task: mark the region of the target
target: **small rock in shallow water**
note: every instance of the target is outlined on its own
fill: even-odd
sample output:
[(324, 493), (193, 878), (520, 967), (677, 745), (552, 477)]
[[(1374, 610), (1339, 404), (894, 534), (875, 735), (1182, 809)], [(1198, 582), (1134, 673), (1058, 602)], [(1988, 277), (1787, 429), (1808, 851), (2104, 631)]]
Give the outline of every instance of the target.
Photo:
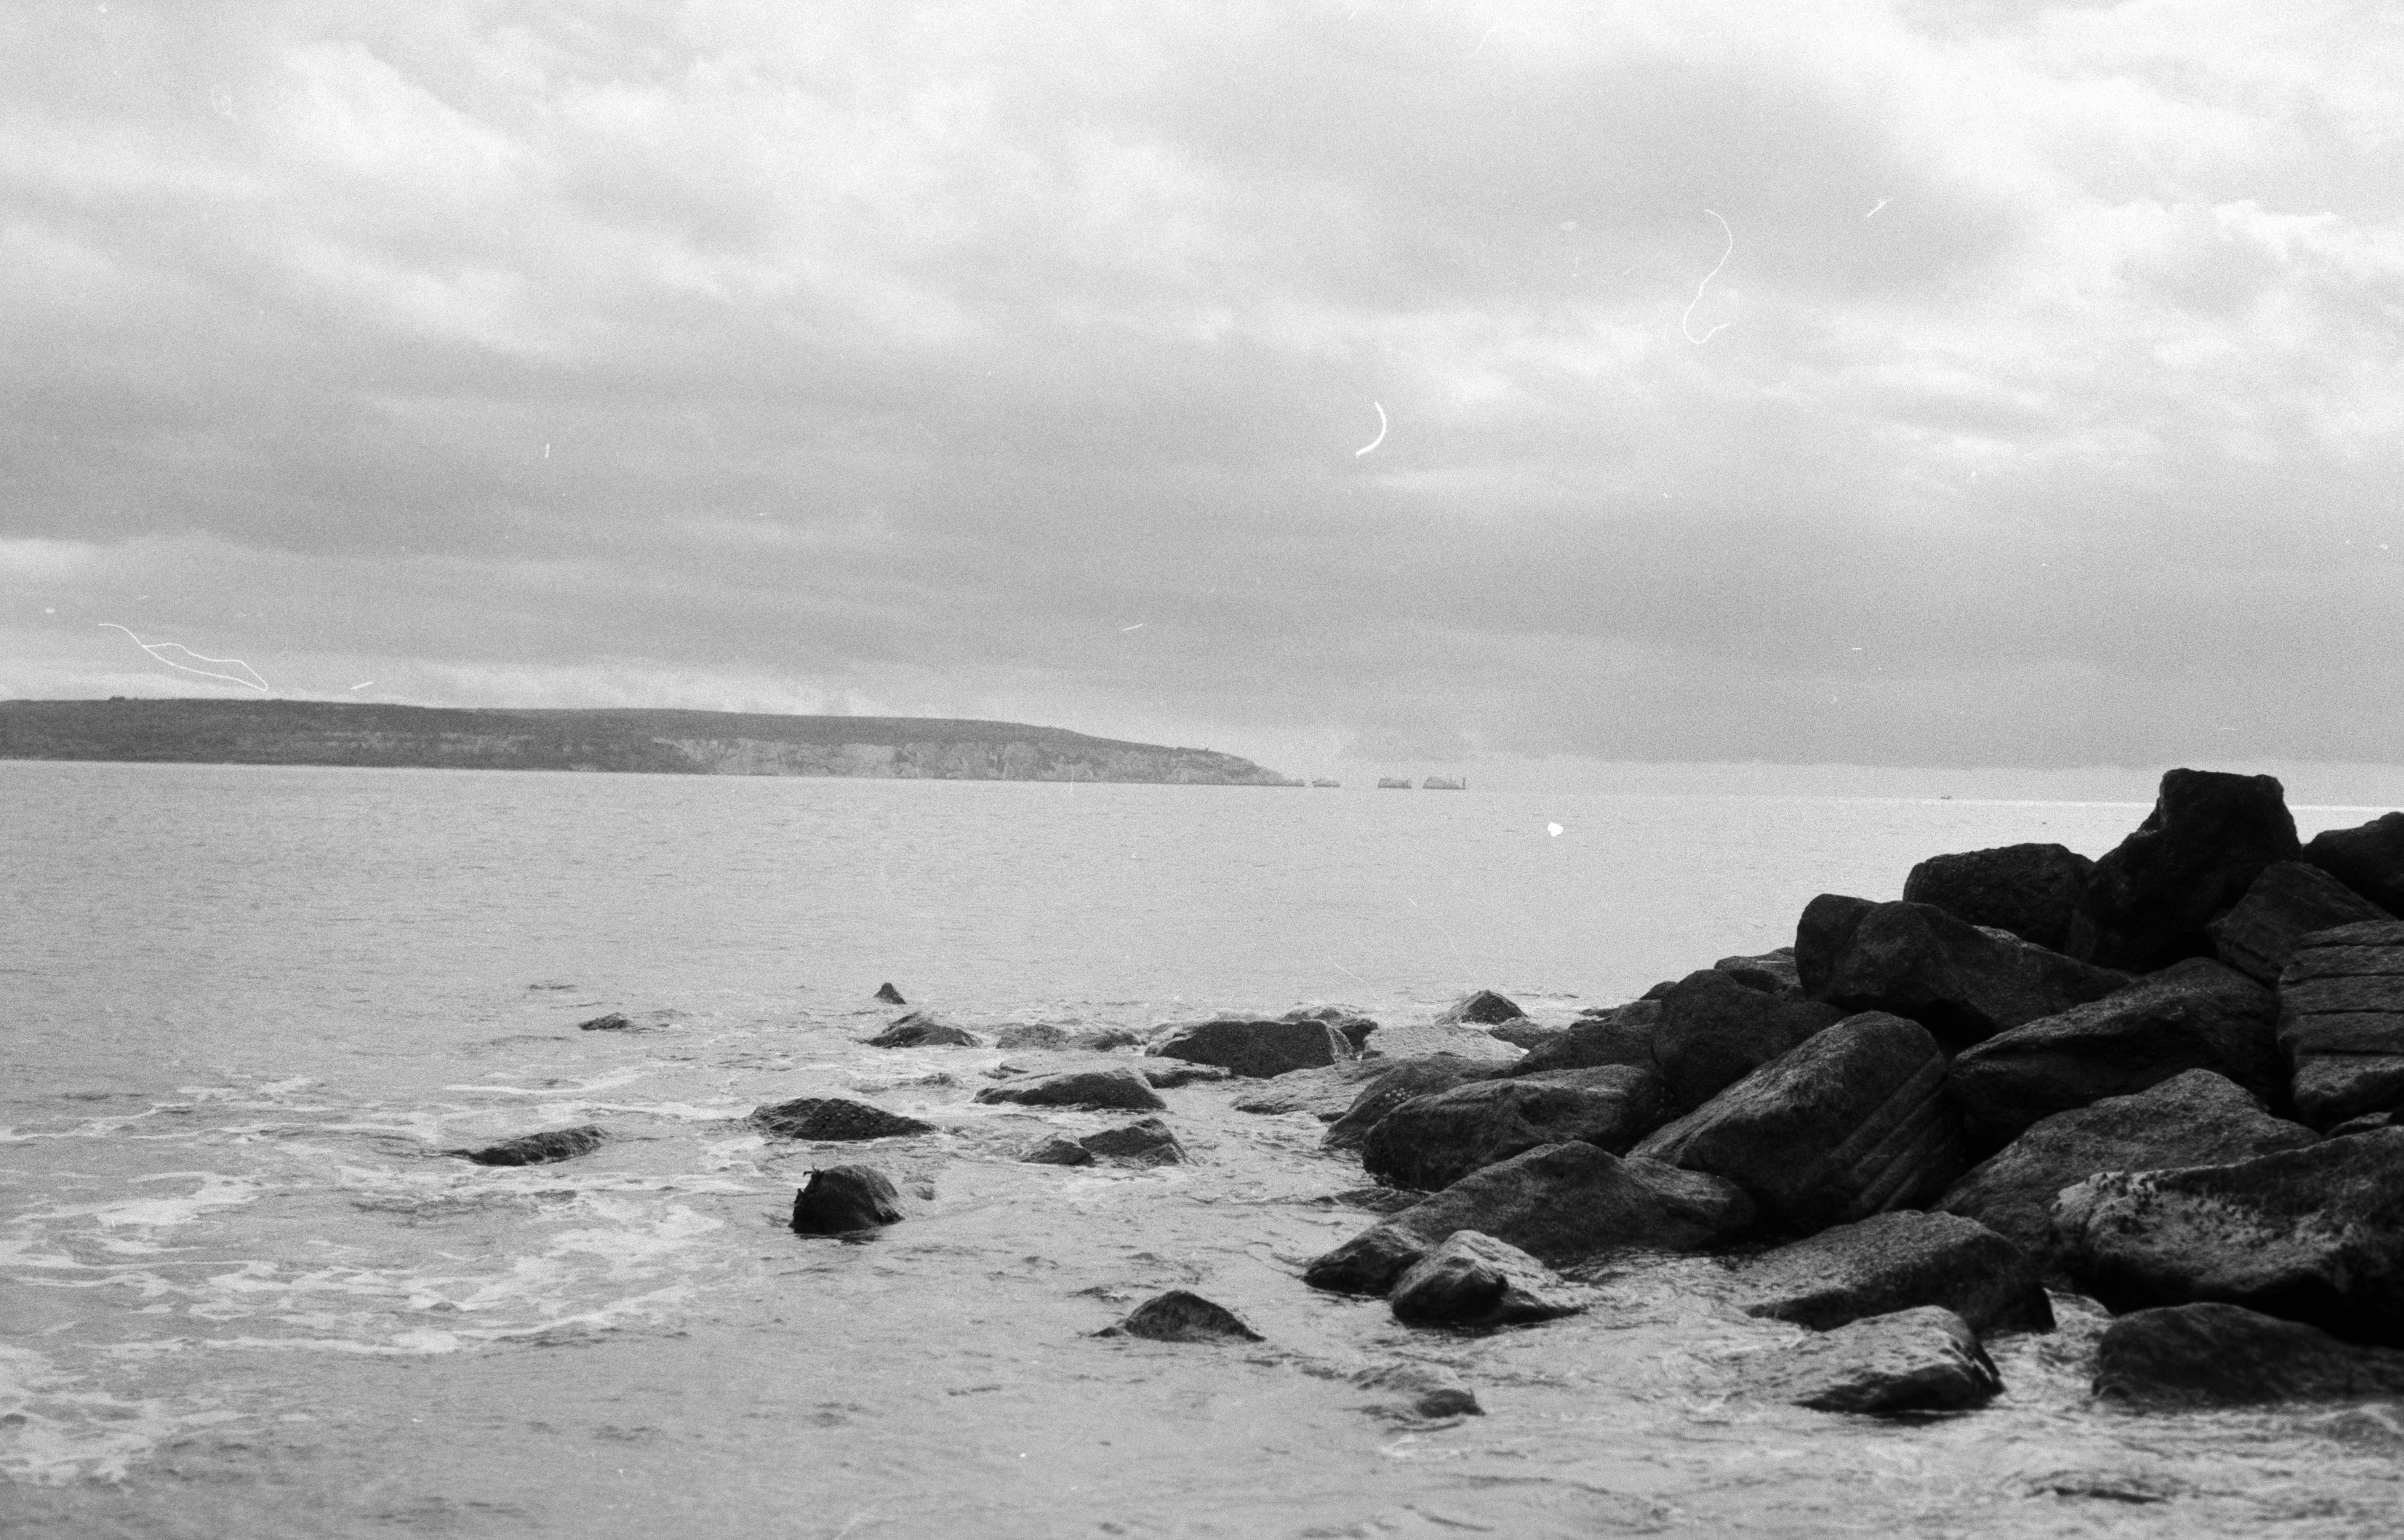
[(1066, 1029), (1048, 1023), (1027, 1023), (1003, 1028), (995, 1037), (993, 1046), (1006, 1051), (1064, 1048), (1069, 1046), (1070, 1037)]
[(475, 1163), (491, 1166), (519, 1166), (560, 1161), (580, 1156), (599, 1147), (606, 1136), (598, 1126), (586, 1125), (529, 1134), (475, 1150), (458, 1152)]
[(1478, 1326), (1533, 1323), (1575, 1313), (1588, 1308), (1584, 1292), (1567, 1283), (1524, 1251), (1475, 1230), (1458, 1230), (1405, 1272), (1389, 1297), (1394, 1317), (1408, 1324)]
[(634, 1023), (623, 1014), (614, 1012), (583, 1020), (577, 1024), (580, 1031), (623, 1031), (632, 1029)]
[(1173, 1059), (1147, 1059), (1137, 1061), (1135, 1067), (1154, 1089), (1171, 1089), (1190, 1084), (1228, 1080), (1234, 1077), (1232, 1072), (1220, 1065), (1191, 1062)]
[(1142, 1166), (1184, 1163), (1188, 1156), (1170, 1129), (1160, 1118), (1146, 1118), (1131, 1124), (1084, 1136), (1078, 1144), (1092, 1156)]
[(1185, 1290), (1172, 1290), (1145, 1302), (1118, 1324), (1100, 1331), (1097, 1336), (1126, 1336), (1170, 1342), (1255, 1341), (1265, 1339), (1231, 1311), (1208, 1299)]
[(1381, 1398), (1363, 1408), (1384, 1415), (1434, 1419), (1484, 1414), (1475, 1395), (1454, 1371), (1438, 1366), (1404, 1363), (1365, 1369), (1351, 1376), (1352, 1385), (1381, 1394)]
[(859, 1165), (843, 1165), (812, 1172), (806, 1185), (797, 1191), (790, 1225), (797, 1233), (816, 1235), (845, 1234), (893, 1224), (904, 1217), (898, 1206), (899, 1191), (891, 1181), (874, 1168)]
[(1434, 1019), (1440, 1024), (1463, 1023), (1489, 1025), (1525, 1018), (1526, 1013), (1516, 1003), (1492, 990), (1480, 990), (1458, 1000)]
[(1353, 1045), (1334, 1026), (1319, 1020), (1290, 1021), (1223, 1018), (1177, 1027), (1151, 1047), (1154, 1055), (1222, 1065), (1241, 1075), (1267, 1078), (1296, 1070), (1326, 1066), (1352, 1058)]
[(1929, 1306), (1864, 1319), (1806, 1339), (1775, 1354), (1758, 1354), (1742, 1365), (1750, 1394), (1824, 1411), (1886, 1415), (1965, 1409), (1985, 1403), (2004, 1387), (1993, 1364), (1965, 1323), (1942, 1307)]
[(1740, 1269), (1745, 1311), (1824, 1331), (1859, 1319), (1923, 1305), (1941, 1305), (1961, 1315), (1975, 1332), (2052, 1328), (2053, 1315), (2034, 1261), (2014, 1242), (1971, 1219), (1950, 1214), (1907, 1211), (1878, 1214), (1771, 1251)]
[(1023, 1162), (1064, 1166), (1080, 1166), (1093, 1163), (1094, 1154), (1076, 1141), (1056, 1134), (1048, 1136), (1027, 1150), (1020, 1158)]
[(2099, 1340), (2093, 1389), (2098, 1396), (2142, 1404), (2243, 1404), (2286, 1400), (2338, 1400), (2404, 1394), (2404, 1352), (2346, 1343), (2305, 1324), (2285, 1321), (2229, 1304), (2201, 1303), (2135, 1311), (2113, 1322)]
[(979, 1090), (973, 1100), (979, 1103), (1069, 1106), (1111, 1110), (1160, 1111), (1167, 1106), (1139, 1074), (1130, 1067), (1102, 1070), (1076, 1071), (1015, 1080)]
[(908, 1012), (874, 1036), (862, 1040), (865, 1045), (884, 1047), (911, 1047), (939, 1046), (979, 1047), (980, 1040), (973, 1034), (926, 1011)]
[(782, 1137), (822, 1142), (853, 1141), (902, 1136), (933, 1131), (933, 1125), (858, 1102), (837, 1098), (803, 1098), (756, 1108), (747, 1119), (764, 1132)]
[(878, 1001), (893, 1005), (903, 1005), (907, 1003), (892, 983), (888, 981), (880, 985), (873, 997)]

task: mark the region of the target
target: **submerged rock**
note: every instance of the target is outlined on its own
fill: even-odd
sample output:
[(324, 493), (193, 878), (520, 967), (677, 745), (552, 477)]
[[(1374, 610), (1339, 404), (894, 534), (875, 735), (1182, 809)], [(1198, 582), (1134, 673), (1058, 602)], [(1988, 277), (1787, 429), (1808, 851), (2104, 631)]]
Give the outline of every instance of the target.
[(1432, 1190), (1447, 1186), (1474, 1171), (1541, 1145), (1580, 1140), (1620, 1154), (1659, 1121), (1662, 1097), (1658, 1078), (1649, 1070), (1616, 1064), (1537, 1077), (1480, 1080), (1405, 1101), (1375, 1124), (1362, 1143), (1363, 1167), (1370, 1174), (1398, 1186)]
[(1809, 993), (1852, 1011), (1882, 1011), (1917, 1020), (1954, 1050), (2028, 1022), (2107, 995), (2131, 982), (2126, 976), (2037, 947), (2005, 931), (1982, 929), (1930, 905), (1899, 902), (1881, 904), (1824, 894), (1808, 906), (1797, 930), (1798, 970)]
[(1925, 1306), (1861, 1320), (1807, 1338), (1779, 1353), (1754, 1355), (1741, 1366), (1749, 1394), (1818, 1410), (1881, 1415), (1960, 1410), (1984, 1404), (2003, 1389), (2000, 1375), (1974, 1333), (1959, 1316), (1938, 1306)]
[(474, 1163), (490, 1166), (519, 1166), (554, 1162), (580, 1157), (599, 1147), (607, 1140), (604, 1131), (596, 1125), (584, 1125), (527, 1134), (476, 1149), (457, 1152)]
[(1124, 1336), (1167, 1342), (1264, 1341), (1264, 1338), (1230, 1311), (1200, 1296), (1182, 1289), (1168, 1291), (1140, 1305), (1119, 1323), (1096, 1334), (1102, 1337)]
[(1651, 1034), (1651, 1048), (1672, 1105), (1681, 1110), (1694, 1108), (1737, 1080), (1839, 1020), (1846, 1012), (1832, 1005), (1802, 998), (1765, 992), (1717, 966), (1687, 975), (1660, 998), (1658, 1020)]
[(2236, 1405), (2291, 1400), (2334, 1400), (2404, 1394), (2404, 1352), (2347, 1343), (2313, 1326), (2227, 1304), (2201, 1303), (2139, 1311), (2113, 1322), (2099, 1339), (2093, 1391), (2100, 1397), (2145, 1405)]
[(873, 998), (884, 1003), (900, 1006), (907, 1003), (889, 980), (881, 984)]
[(2266, 867), (2297, 858), (2301, 850), (2277, 779), (2174, 768), (2163, 776), (2155, 806), (2138, 828), (2101, 859), (2076, 909), (2064, 950), (2072, 955), (2111, 968), (2147, 973), (2213, 950), (2207, 923), (2237, 903)]
[(1834, 1228), (1766, 1254), (1740, 1269), (1740, 1307), (1750, 1313), (1824, 1331), (1852, 1321), (1927, 1305), (1944, 1306), (1982, 1337), (1996, 1330), (2051, 1329), (2052, 1311), (2034, 1262), (2015, 1243), (1975, 1221), (1948, 1214), (1900, 1211)]
[(812, 1172), (805, 1186), (797, 1191), (790, 1227), (798, 1233), (815, 1235), (845, 1234), (896, 1224), (904, 1217), (898, 1205), (899, 1193), (893, 1183), (875, 1168), (860, 1165), (843, 1165)]
[(1239, 1075), (1266, 1078), (1295, 1070), (1326, 1066), (1353, 1057), (1351, 1043), (1335, 1027), (1321, 1020), (1283, 1021), (1227, 1018), (1181, 1026), (1152, 1047), (1154, 1055), (1223, 1066)]
[(1458, 1230), (1411, 1266), (1393, 1285), (1389, 1303), (1396, 1318), (1407, 1324), (1483, 1326), (1528, 1324), (1579, 1312), (1587, 1307), (1586, 1293), (1564, 1281), (1526, 1252), (1476, 1230)]
[(1190, 1158), (1168, 1126), (1159, 1118), (1145, 1118), (1137, 1122), (1083, 1136), (1077, 1143), (1093, 1157), (1139, 1166), (1184, 1163)]
[(2277, 1041), (2293, 1065), (2291, 1090), (2300, 1119), (2323, 1128), (2404, 1105), (2404, 921), (2349, 924), (2306, 936), (2298, 945), (2279, 987)]
[(1490, 1070), (1457, 1057), (1442, 1056), (1395, 1061), (1366, 1083), (1326, 1131), (1321, 1147), (1333, 1150), (1359, 1149), (1372, 1128), (1390, 1113), (1413, 1098), (1448, 1090), (1458, 1086), (1487, 1077)]
[(578, 1022), (578, 1031), (623, 1031), (632, 1030), (635, 1024), (629, 1018), (621, 1013), (612, 1012)]
[(978, 1047), (981, 1041), (973, 1034), (927, 1011), (912, 1011), (893, 1022), (875, 1035), (862, 1040), (866, 1045), (888, 1048), (941, 1046)]
[(1368, 1368), (1355, 1373), (1349, 1381), (1355, 1386), (1379, 1394), (1379, 1398), (1362, 1408), (1391, 1417), (1442, 1419), (1484, 1414), (1475, 1395), (1456, 1372), (1441, 1366), (1404, 1363)]
[(1990, 1148), (2007, 1142), (2040, 1119), (2109, 1097), (2130, 1095), (2189, 1069), (2208, 1069), (2276, 1103), (2285, 1101), (2286, 1074), (2276, 1038), (2276, 1000), (2270, 992), (2234, 969), (2208, 959), (2192, 957), (2104, 998), (2001, 1034), (1961, 1053), (1950, 1066), (1951, 1088), (1974, 1142)]
[(2201, 1069), (2186, 1071), (2132, 1095), (2111, 1097), (2039, 1120), (2002, 1151), (1975, 1167), (1943, 1195), (1938, 1207), (1980, 1222), (2027, 1251), (2041, 1268), (2051, 1266), (2056, 1248), (2051, 1212), (2062, 1191), (2102, 1172), (2165, 1169), (2229, 1163), (2316, 1143), (2313, 1131), (2271, 1115), (2258, 1098), (2219, 1075)]
[(1933, 905), (1973, 925), (2003, 929), (2054, 952), (2063, 950), (2074, 908), (2092, 875), (2094, 862), (2057, 843), (2026, 843), (1930, 857), (1912, 867), (1901, 895), (1905, 901)]
[(862, 1103), (840, 1098), (803, 1098), (755, 1108), (746, 1119), (767, 1133), (781, 1137), (821, 1142), (852, 1141), (905, 1136), (934, 1131), (933, 1125)]
[(979, 1103), (1078, 1107), (1105, 1110), (1161, 1111), (1167, 1105), (1134, 1068), (1114, 1068), (1072, 1071), (1015, 1080), (979, 1090), (972, 1099)]
[(2390, 915), (2316, 867), (2298, 861), (2269, 865), (2235, 907), (2205, 926), (2220, 960), (2267, 986), (2276, 984), (2302, 939), (2313, 933), (2360, 923), (2389, 921)]
[(1494, 991), (1479, 990), (1458, 1000), (1434, 1019), (1438, 1024), (1465, 1023), (1490, 1025), (1525, 1018), (1527, 1013), (1515, 1002)]
[(2329, 874), (2355, 893), (2383, 909), (2390, 916), (2404, 917), (2404, 812), (2391, 812), (2356, 827), (2323, 831), (2303, 847), (2300, 858)]

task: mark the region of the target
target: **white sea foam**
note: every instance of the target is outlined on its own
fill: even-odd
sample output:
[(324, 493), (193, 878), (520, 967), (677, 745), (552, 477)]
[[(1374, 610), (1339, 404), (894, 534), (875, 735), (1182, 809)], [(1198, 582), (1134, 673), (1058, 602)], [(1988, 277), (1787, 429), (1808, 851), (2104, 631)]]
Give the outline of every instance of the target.
[(177, 1412), (166, 1398), (123, 1398), (78, 1387), (79, 1380), (31, 1350), (0, 1342), (0, 1480), (37, 1485), (61, 1485), (81, 1480), (118, 1481), (163, 1441), (198, 1427), (238, 1420), (238, 1413), (216, 1408), (197, 1408)]

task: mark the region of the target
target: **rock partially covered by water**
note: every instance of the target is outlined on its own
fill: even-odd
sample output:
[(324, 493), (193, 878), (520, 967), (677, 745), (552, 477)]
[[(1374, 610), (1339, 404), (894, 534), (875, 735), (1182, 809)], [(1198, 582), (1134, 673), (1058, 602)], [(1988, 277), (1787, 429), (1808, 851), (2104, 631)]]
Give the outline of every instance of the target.
[(1235, 1111), (1269, 1117), (1305, 1112), (1331, 1123), (1342, 1116), (1356, 1096), (1358, 1086), (1382, 1074), (1389, 1061), (1348, 1060), (1326, 1067), (1287, 1073), (1254, 1089), (1240, 1095), (1231, 1103)]
[(2099, 1340), (2093, 1389), (2097, 1396), (2145, 1406), (2241, 1405), (2290, 1400), (2338, 1400), (2404, 1394), (2404, 1352), (2345, 1342), (2313, 1326), (2227, 1304), (2201, 1303), (2140, 1311), (2112, 1322)]
[(1366, 1014), (1348, 1006), (1331, 1004), (1296, 1008), (1284, 1014), (1282, 1020), (1290, 1021), (1318, 1021), (1333, 1027), (1358, 1050), (1370, 1035), (1379, 1030), (1379, 1023)]
[(1406, 1363), (1377, 1367), (1355, 1373), (1349, 1382), (1379, 1397), (1362, 1408), (1391, 1417), (1423, 1419), (1446, 1419), (1484, 1413), (1473, 1392), (1456, 1372), (1440, 1366)]
[(1322, 1146), (1331, 1150), (1359, 1150), (1371, 1129), (1390, 1113), (1414, 1098), (1448, 1090), (1458, 1086), (1489, 1076), (1489, 1068), (1450, 1055), (1426, 1059), (1399, 1061), (1368, 1081), (1323, 1136)]
[(1077, 1143), (1092, 1156), (1129, 1165), (1147, 1166), (1185, 1163), (1190, 1157), (1167, 1123), (1153, 1117), (1083, 1136)]
[(1959, 1410), (1985, 1404), (2003, 1389), (2000, 1374), (1968, 1325), (1955, 1313), (1936, 1306), (1925, 1306), (1858, 1321), (1800, 1340), (1780, 1353), (1753, 1355), (1742, 1367), (1750, 1394), (1824, 1411), (1883, 1415)]
[(1899, 1017), (1872, 1012), (1848, 1018), (1730, 1087), (1704, 1105), (1642, 1140), (1634, 1155), (1725, 1178), (1744, 1188), (1776, 1222), (1804, 1232), (1922, 1202), (1946, 1189), (1966, 1168), (1954, 1113), (1944, 1096), (1946, 1061), (1925, 1028)]
[(1237, 1075), (1266, 1079), (1297, 1069), (1322, 1067), (1352, 1057), (1352, 1045), (1335, 1027), (1320, 1020), (1285, 1021), (1224, 1018), (1179, 1027), (1151, 1048), (1154, 1055), (1223, 1066)]
[(747, 1119), (764, 1132), (780, 1137), (821, 1142), (855, 1141), (904, 1136), (934, 1131), (931, 1124), (859, 1102), (839, 1098), (802, 1098), (754, 1108)]
[(1181, 1289), (1168, 1291), (1144, 1303), (1117, 1324), (1096, 1334), (1104, 1337), (1125, 1336), (1168, 1342), (1226, 1342), (1265, 1340), (1232, 1311), (1198, 1295)]
[(2271, 992), (2235, 970), (2208, 959), (2193, 957), (2105, 998), (2005, 1032), (1961, 1053), (1951, 1063), (1951, 1086), (1974, 1142), (1989, 1149), (2008, 1141), (2045, 1117), (2109, 1097), (2130, 1095), (2189, 1069), (2208, 1069), (2276, 1103), (2285, 1101), (2286, 1071), (2276, 1036), (2277, 1002)]
[(603, 1144), (607, 1137), (598, 1126), (586, 1125), (530, 1133), (477, 1149), (457, 1152), (474, 1163), (491, 1166), (520, 1166), (566, 1160), (590, 1153)]
[(1627, 1064), (1656, 1068), (1654, 1041), (1662, 1011), (1661, 1002), (1656, 998), (1631, 1002), (1598, 1015), (1581, 1018), (1558, 1036), (1531, 1049), (1506, 1072), (1514, 1075), (1534, 1075), (1560, 1069), (1585, 1068), (1609, 1064)]
[(1527, 1013), (1515, 1002), (1494, 991), (1481, 989), (1456, 1001), (1434, 1019), (1440, 1024), (1464, 1023), (1489, 1025), (1525, 1018)]
[(2091, 876), (2095, 863), (2058, 843), (2024, 843), (1930, 857), (1912, 867), (1901, 894), (1904, 901), (1932, 905), (1973, 925), (2005, 930), (2048, 950), (2062, 950), (2075, 907)]
[(1393, 1285), (1389, 1303), (1397, 1319), (1410, 1325), (1489, 1326), (1534, 1323), (1578, 1312), (1587, 1307), (1586, 1296), (1524, 1251), (1476, 1230), (1458, 1230), (1408, 1269)]
[(2051, 1329), (2053, 1315), (2035, 1264), (2019, 1246), (1978, 1223), (1949, 1214), (1897, 1212), (1838, 1227), (1766, 1254), (1740, 1269), (1740, 1305), (1747, 1312), (1824, 1331), (1860, 1319), (1927, 1305), (1944, 1306), (1981, 1336), (1998, 1330)]
[(1363, 1167), (1372, 1175), (1397, 1186), (1433, 1190), (1447, 1186), (1470, 1172), (1537, 1146), (1579, 1139), (1619, 1154), (1660, 1121), (1661, 1089), (1657, 1076), (1648, 1070), (1616, 1064), (1537, 1077), (1481, 1080), (1404, 1102), (1373, 1127), (1362, 1145)]
[(1167, 1105), (1134, 1068), (1112, 1068), (1072, 1071), (1011, 1081), (979, 1090), (973, 1099), (978, 1103), (1075, 1107), (1103, 1110), (1161, 1111)]
[(578, 1029), (581, 1031), (628, 1031), (634, 1028), (634, 1022), (622, 1013), (612, 1012), (578, 1022)]
[(2221, 1075), (2205, 1070), (2187, 1070), (2132, 1095), (2111, 1097), (2044, 1118), (2000, 1152), (1971, 1170), (1944, 1194), (1940, 1208), (1977, 1220), (2027, 1250), (2041, 1267), (2052, 1265), (2056, 1245), (2051, 1214), (2062, 1191), (2100, 1172), (2178, 1168), (2235, 1162), (2317, 1142), (2313, 1131), (2271, 1115), (2258, 1098)]
[(1809, 904), (1797, 927), (1798, 971), (1808, 993), (1852, 1011), (1883, 1011), (1919, 1021), (1951, 1048), (1959, 1048), (2014, 1027), (2102, 997), (2131, 981), (2122, 974), (2071, 959), (1999, 930), (1984, 930), (1930, 905), (1901, 902), (1880, 904), (1824, 894)]
[(907, 1003), (896, 988), (889, 980), (881, 984), (873, 998), (884, 1003), (899, 1006)]
[(1154, 1089), (1173, 1089), (1192, 1084), (1223, 1081), (1234, 1077), (1232, 1072), (1220, 1065), (1161, 1058), (1147, 1058), (1137, 1061), (1135, 1067)]
[(2237, 903), (2266, 867), (2297, 858), (2301, 850), (2277, 779), (2174, 768), (2164, 774), (2154, 809), (2134, 832), (2101, 859), (2074, 912), (2065, 950), (2105, 967), (2147, 973), (2213, 950), (2207, 923)]
[(899, 1193), (893, 1183), (875, 1168), (860, 1165), (843, 1165), (812, 1172), (805, 1186), (797, 1191), (790, 1227), (800, 1234), (840, 1235), (892, 1225), (904, 1218), (898, 1205)]
[(1681, 1110), (1693, 1108), (1740, 1078), (1838, 1021), (1846, 1012), (1827, 1003), (1765, 992), (1717, 966), (1687, 975), (1660, 998), (1658, 1020), (1651, 1034), (1651, 1047), (1672, 1104)]
[(2349, 924), (2304, 936), (2280, 980), (2277, 1041), (2294, 1066), (2290, 1089), (2300, 1119), (2321, 1129), (2404, 1105), (2404, 921)]
[(1648, 1160), (1620, 1158), (1590, 1144), (1568, 1143), (1540, 1147), (1473, 1172), (1442, 1191), (1388, 1218), (1313, 1261), (1304, 1274), (1306, 1283), (1334, 1292), (1383, 1295), (1418, 1258), (1459, 1229), (1479, 1230), (1555, 1266), (1626, 1248), (1692, 1252), (1745, 1233), (1755, 1222), (1754, 1205), (1731, 1182)]
[(890, 1048), (939, 1046), (978, 1047), (981, 1041), (973, 1034), (927, 1011), (912, 1011), (898, 1019), (878, 1034), (862, 1041), (868, 1046)]
[(2391, 916), (2404, 917), (2404, 812), (2391, 812), (2356, 827), (2324, 831), (2313, 838), (2302, 850), (2301, 858), (2331, 875), (2355, 893), (2379, 906)]
[(2276, 984), (2302, 940), (2313, 933), (2353, 923), (2385, 922), (2392, 917), (2317, 867), (2297, 860), (2267, 866), (2236, 907), (2209, 923), (2206, 928), (2219, 959), (2265, 985)]
[(2079, 1287), (2116, 1311), (2208, 1301), (2234, 1304), (2315, 1325), (2347, 1340), (2404, 1347), (2404, 1130), (2390, 1127), (2227, 1165), (2098, 1175), (2065, 1191), (2055, 1211), (2063, 1267)]
[(1020, 1158), (1023, 1162), (1066, 1166), (1080, 1166), (1092, 1164), (1096, 1157), (1080, 1142), (1062, 1135), (1048, 1135), (1027, 1149)]

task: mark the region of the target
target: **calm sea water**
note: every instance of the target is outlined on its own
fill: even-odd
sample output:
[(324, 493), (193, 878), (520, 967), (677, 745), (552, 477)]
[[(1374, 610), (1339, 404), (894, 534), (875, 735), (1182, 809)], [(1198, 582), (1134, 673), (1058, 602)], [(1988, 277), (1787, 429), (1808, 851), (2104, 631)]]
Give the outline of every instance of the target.
[[(1780, 945), (1814, 892), (1892, 896), (1922, 854), (2040, 838), (2100, 854), (2143, 814), (2126, 805), (1523, 796), (0, 763), (0, 1531), (38, 1535), (612, 1535), (2218, 1534), (2387, 1533), (2398, 1511), (2404, 1424), (2394, 1406), (2135, 1418), (2085, 1403), (2093, 1313), (2067, 1305), (2062, 1331), (1998, 1344), (2009, 1394), (1976, 1416), (1896, 1426), (1750, 1404), (1729, 1394), (1740, 1362), (1792, 1332), (1728, 1312), (1703, 1259), (1630, 1268), (1588, 1317), (1484, 1338), (1403, 1331), (1381, 1307), (1303, 1289), (1297, 1266), (1370, 1221), (1331, 1197), (1362, 1182), (1357, 1166), (1320, 1156), (1314, 1119), (1237, 1114), (1223, 1087), (1167, 1093), (1197, 1165), (1148, 1172), (1028, 1167), (1012, 1158), (1043, 1130), (1105, 1121), (971, 1105), (999, 1051), (863, 1049), (881, 980), (968, 1023), (1128, 1024), (1340, 999), (1404, 1022), (1488, 985), (1556, 1020), (1732, 953)], [(754, 1103), (816, 1092), (865, 1096), (943, 1127), (872, 1152), (909, 1189), (910, 1220), (869, 1245), (800, 1240), (780, 1227), (799, 1177), (833, 1151), (764, 1143), (737, 1120)], [(1268, 1339), (1248, 1352), (1094, 1340), (1132, 1302), (1182, 1284), (1237, 1309)], [(1403, 1359), (1453, 1366), (1479, 1391), (1487, 1417), (1414, 1428), (1363, 1411), (1351, 1371)], [(613, 1135), (599, 1155), (557, 1167), (487, 1171), (441, 1150), (585, 1120)], [(606, 1009), (634, 1016), (638, 1032), (580, 1034), (573, 1023)], [(2308, 831), (2366, 814), (2300, 812)]]

